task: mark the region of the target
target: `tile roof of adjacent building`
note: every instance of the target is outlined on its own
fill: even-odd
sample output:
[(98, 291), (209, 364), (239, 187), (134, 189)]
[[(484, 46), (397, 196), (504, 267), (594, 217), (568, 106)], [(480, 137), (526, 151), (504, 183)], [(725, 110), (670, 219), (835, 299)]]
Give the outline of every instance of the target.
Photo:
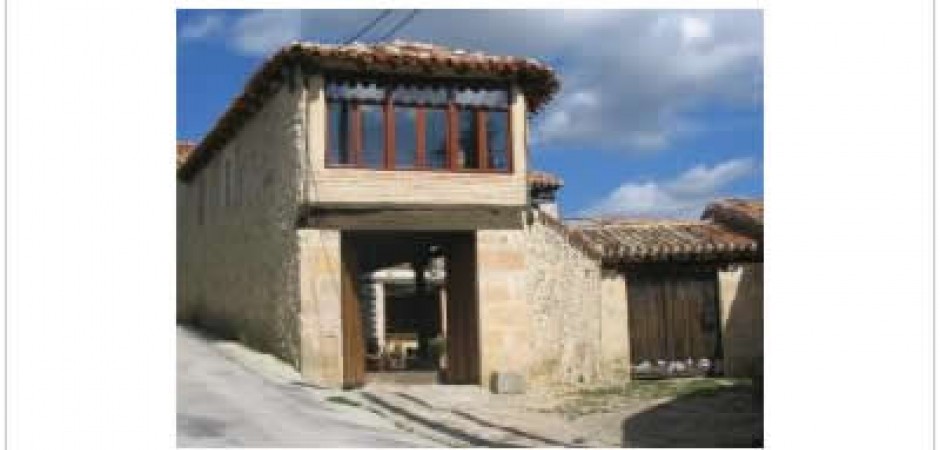
[(733, 230), (744, 233), (759, 239), (763, 239), (763, 199), (751, 199), (729, 198), (715, 201), (707, 206), (702, 215), (702, 219), (711, 220)]
[(563, 180), (556, 175), (548, 172), (533, 170), (528, 172), (527, 177), (527, 182), (530, 189), (549, 189), (556, 190), (564, 186)]
[(734, 231), (714, 222), (697, 220), (590, 219), (579, 219), (566, 222), (573, 232), (600, 250), (604, 262), (610, 264), (628, 264), (658, 262), (743, 262), (758, 261), (762, 259), (762, 243), (751, 236)]
[(235, 98), (212, 129), (198, 145), (193, 156), (179, 168), (178, 175), (185, 179), (189, 177), (204, 159), (222, 147), (287, 79), (293, 67), (299, 66), (309, 71), (330, 72), (341, 72), (363, 76), (395, 76), (419, 80), (442, 79), (513, 81), (525, 92), (528, 109), (533, 112), (538, 110), (550, 100), (559, 89), (560, 83), (553, 69), (535, 59), (518, 57), (489, 55), (481, 52), (449, 48), (428, 43), (397, 41), (387, 43), (366, 44), (358, 43), (340, 45), (300, 42), (295, 42), (281, 48), (268, 58), (250, 78), (242, 93)]
[(181, 167), (186, 161), (189, 157), (195, 148), (197, 144), (193, 142), (187, 141), (177, 141), (176, 146), (176, 164), (177, 168)]

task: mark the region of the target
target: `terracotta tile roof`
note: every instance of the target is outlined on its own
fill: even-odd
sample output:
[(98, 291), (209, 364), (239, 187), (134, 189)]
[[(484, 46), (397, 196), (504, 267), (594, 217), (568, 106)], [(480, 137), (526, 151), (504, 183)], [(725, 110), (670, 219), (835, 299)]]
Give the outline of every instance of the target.
[(396, 40), (388, 43), (336, 45), (301, 42), (296, 42), (281, 49), (278, 53), (287, 53), (315, 62), (323, 70), (340, 69), (411, 76), (465, 77), (498, 80), (515, 80), (525, 92), (531, 111), (536, 111), (556, 93), (561, 85), (553, 69), (536, 59), (510, 56), (491, 55), (482, 52), (450, 48), (436, 44)]
[(189, 157), (196, 146), (196, 143), (187, 141), (177, 141), (176, 146), (176, 164), (177, 168), (181, 167), (186, 161)]
[(762, 259), (762, 246), (759, 240), (731, 230), (719, 224), (707, 221), (645, 220), (623, 219), (580, 219), (567, 222), (573, 233), (578, 234), (601, 250), (604, 262), (612, 264), (627, 264), (657, 262), (737, 262), (758, 261)]
[(563, 180), (554, 174), (541, 171), (533, 170), (528, 172), (527, 177), (527, 182), (530, 189), (559, 189), (564, 185)]
[(736, 231), (761, 239), (763, 238), (763, 201), (759, 199), (750, 199), (730, 198), (716, 201), (708, 205), (703, 213), (702, 218), (716, 222)]
[(417, 42), (395, 41), (389, 43), (336, 45), (302, 42), (297, 42), (284, 46), (267, 59), (250, 78), (242, 93), (234, 99), (213, 128), (199, 144), (192, 157), (177, 172), (184, 180), (212, 153), (223, 147), (234, 134), (287, 80), (292, 70), (299, 67), (306, 71), (375, 78), (392, 77), (409, 80), (445, 80), (514, 81), (526, 94), (528, 110), (535, 112), (547, 103), (559, 89), (560, 83), (554, 71), (549, 66), (534, 59), (508, 56), (497, 56)]

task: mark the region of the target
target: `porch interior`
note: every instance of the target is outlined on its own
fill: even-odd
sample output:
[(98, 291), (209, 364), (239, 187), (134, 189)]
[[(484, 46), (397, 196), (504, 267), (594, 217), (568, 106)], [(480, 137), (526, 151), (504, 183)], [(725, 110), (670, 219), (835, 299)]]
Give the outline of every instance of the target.
[(473, 232), (411, 232), (343, 231), (343, 248), (351, 263), (343, 269), (351, 271), (352, 293), (348, 296), (349, 312), (344, 319), (344, 328), (360, 328), (344, 334), (347, 351), (346, 384), (360, 385), (365, 383), (400, 384), (469, 383), (477, 381), (474, 373), (477, 363), (474, 237)]

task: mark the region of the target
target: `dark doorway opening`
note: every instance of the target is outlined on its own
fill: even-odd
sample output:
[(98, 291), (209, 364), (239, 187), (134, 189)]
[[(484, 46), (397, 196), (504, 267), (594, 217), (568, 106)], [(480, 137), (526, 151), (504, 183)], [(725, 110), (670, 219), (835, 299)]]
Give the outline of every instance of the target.
[(343, 310), (344, 384), (348, 387), (359, 386), (367, 382), (475, 384), (479, 382), (479, 354), (477, 310), (475, 240), (473, 232), (404, 232), (344, 231), (342, 235), (343, 273)]

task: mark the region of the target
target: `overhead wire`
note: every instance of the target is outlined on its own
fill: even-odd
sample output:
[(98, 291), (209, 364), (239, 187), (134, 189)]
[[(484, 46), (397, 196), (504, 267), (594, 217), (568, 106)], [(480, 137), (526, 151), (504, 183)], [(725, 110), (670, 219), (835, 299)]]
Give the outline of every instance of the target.
[(381, 12), (378, 16), (352, 36), (343, 42), (345, 46), (355, 41), (365, 34), (372, 30), (377, 24), (394, 11), (390, 9), (386, 9)]
[(419, 9), (414, 9), (410, 14), (401, 20), (389, 31), (384, 35), (377, 41), (384, 41), (393, 36), (399, 31), (410, 23), (414, 18), (421, 10)]

